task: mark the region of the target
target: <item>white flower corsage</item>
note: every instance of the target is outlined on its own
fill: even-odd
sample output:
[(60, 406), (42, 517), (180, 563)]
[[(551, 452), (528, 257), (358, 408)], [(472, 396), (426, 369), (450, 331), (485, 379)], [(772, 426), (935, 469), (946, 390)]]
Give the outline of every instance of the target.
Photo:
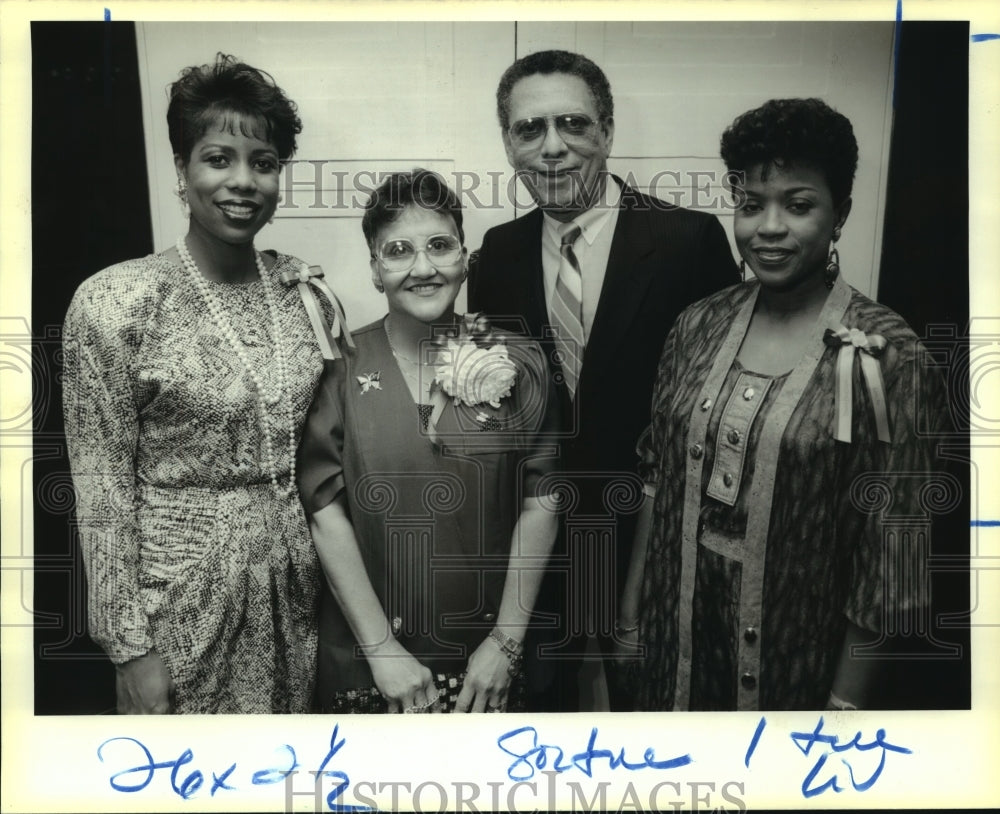
[(509, 396), (517, 378), (517, 368), (510, 358), (502, 337), (495, 337), (488, 320), (480, 314), (466, 314), (456, 328), (439, 338), (439, 361), (436, 366), (435, 379), (445, 393), (457, 402), (471, 406), (486, 404), (499, 409), (501, 399)]

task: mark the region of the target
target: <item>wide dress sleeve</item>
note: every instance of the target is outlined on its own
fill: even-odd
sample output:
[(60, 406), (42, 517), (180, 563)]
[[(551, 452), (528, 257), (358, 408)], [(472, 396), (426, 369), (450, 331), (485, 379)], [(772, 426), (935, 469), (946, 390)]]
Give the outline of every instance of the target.
[[(845, 483), (843, 493), (856, 514), (862, 516), (862, 527), (850, 566), (850, 590), (843, 614), (857, 626), (876, 633), (884, 632), (885, 622), (926, 613), (929, 600), (926, 569), (929, 539), (921, 518), (928, 520), (937, 502), (946, 502), (950, 489), (941, 463), (934, 454), (934, 444), (949, 422), (945, 385), (936, 369), (921, 366), (917, 339), (908, 330), (889, 347), (880, 362), (885, 384), (891, 442), (877, 445), (878, 453), (870, 457), (860, 453), (851, 468), (851, 483)], [(873, 410), (857, 364), (854, 371), (855, 415)]]
[(306, 419), (299, 448), (297, 467), (300, 497), (307, 516), (311, 516), (333, 502), (346, 487), (343, 458), (345, 431), (344, 408), (344, 387), (345, 365), (343, 361), (329, 362), (324, 362), (324, 371)]
[(152, 646), (146, 615), (140, 598), (138, 572), (139, 536), (136, 514), (136, 453), (139, 424), (129, 360), (135, 349), (137, 326), (121, 318), (109, 291), (98, 285), (83, 285), (72, 301), (64, 326), (64, 419), (69, 459), (77, 496), (76, 511), (81, 546), (89, 583), (89, 612), (90, 634), (116, 665), (146, 654)]
[(679, 319), (668, 335), (658, 365), (654, 385), (651, 406), (651, 422), (639, 437), (636, 448), (638, 458), (637, 471), (643, 481), (645, 494), (651, 497), (655, 496), (659, 478), (660, 455), (663, 449), (666, 433), (667, 417), (666, 413), (673, 390), (673, 377), (675, 366), (674, 356), (676, 351), (677, 337), (682, 320)]

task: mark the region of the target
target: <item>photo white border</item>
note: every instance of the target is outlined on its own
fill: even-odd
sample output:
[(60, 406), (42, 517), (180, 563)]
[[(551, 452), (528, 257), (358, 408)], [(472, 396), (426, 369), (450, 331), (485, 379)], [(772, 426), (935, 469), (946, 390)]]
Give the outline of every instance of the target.
[[(827, 728), (848, 739), (858, 729), (869, 742), (881, 727), (886, 741), (913, 749), (912, 755), (888, 754), (882, 777), (868, 792), (827, 793), (805, 801), (799, 788), (809, 767), (787, 733), (813, 728), (818, 714), (767, 713), (767, 725), (748, 769), (744, 754), (761, 716), (757, 713), (603, 714), (415, 718), (374, 716), (338, 720), (345, 744), (330, 765), (358, 782), (440, 782), (454, 796), (453, 780), (480, 784), (479, 810), (491, 809), (493, 788), (506, 808), (510, 786), (496, 737), (520, 725), (535, 725), (544, 741), (572, 752), (584, 749), (592, 726), (600, 729), (598, 746), (625, 750), (629, 759), (641, 760), (644, 748), (654, 746), (659, 760), (688, 752), (696, 762), (671, 772), (597, 770), (591, 780), (575, 769), (557, 780), (556, 806), (569, 807), (568, 781), (573, 780), (590, 796), (599, 781), (609, 780), (607, 804), (618, 808), (630, 782), (643, 806), (653, 785), (666, 780), (681, 782), (680, 798), (691, 802), (690, 782), (712, 783), (712, 805), (735, 805), (719, 797), (724, 783), (744, 783), (738, 795), (749, 808), (828, 808), (981, 807), (1000, 804), (995, 778), (1000, 760), (1000, 680), (996, 665), (1000, 642), (1000, 593), (982, 590), (997, 581), (987, 573), (979, 582), (971, 639), (973, 659), (972, 711), (826, 714)], [(303, 771), (316, 769), (328, 750), (333, 720), (320, 716), (242, 716), (138, 718), (35, 716), (33, 712), (32, 628), (9, 623), (25, 615), (32, 602), (30, 573), (22, 569), (30, 556), (31, 494), (19, 494), (23, 475), (17, 456), (4, 448), (1, 465), (3, 557), (2, 589), (2, 811), (63, 811), (284, 810), (284, 785), (249, 786), (250, 771), (283, 764), (282, 743), (294, 746)], [(31, 61), (30, 20), (103, 20), (106, 6), (116, 20), (242, 20), (363, 19), (438, 20), (762, 19), (894, 20), (898, 10), (895, 2), (731, 2), (611, 3), (235, 2), (59, 2), (0, 0), (0, 294), (0, 318), (30, 319)], [(1000, 122), (1000, 40), (970, 44), (970, 312), (974, 325), (1000, 326), (997, 144)], [(108, 774), (129, 764), (121, 741), (108, 747), (103, 765), (95, 754), (99, 743), (121, 735), (139, 738), (162, 760), (174, 759), (190, 746), (195, 760), (181, 771), (181, 778), (200, 767), (206, 784), (190, 801), (180, 800), (162, 770), (145, 791), (126, 795), (109, 789)], [(902, 19), (971, 19), (970, 34), (1000, 34), (1000, 7), (983, 2), (906, 2)], [(520, 786), (512, 801), (528, 810), (548, 807), (549, 776), (536, 776), (536, 792)], [(973, 456), (980, 484), (995, 483), (1000, 470), (987, 438)], [(235, 760), (242, 789), (209, 795), (212, 771), (220, 775)], [(1000, 519), (1000, 501), (983, 490), (975, 499), (982, 519)], [(978, 393), (985, 415), (1000, 404), (995, 373)], [(1000, 550), (1000, 529), (978, 529), (980, 552)], [(0, 417), (24, 401), (26, 393), (3, 390)], [(311, 797), (295, 796), (295, 810), (315, 811)], [(436, 788), (426, 785), (423, 802), (436, 809)], [(660, 804), (676, 798), (670, 789), (663, 789)], [(309, 781), (302, 777), (295, 790), (308, 792)]]

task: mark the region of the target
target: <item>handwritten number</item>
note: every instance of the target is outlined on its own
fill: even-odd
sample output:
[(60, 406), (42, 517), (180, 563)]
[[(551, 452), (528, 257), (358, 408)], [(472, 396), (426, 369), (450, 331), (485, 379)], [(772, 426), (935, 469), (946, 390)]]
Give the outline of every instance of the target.
[(339, 742), (337, 740), (339, 732), (339, 724), (334, 726), (330, 741), (330, 747), (328, 752), (321, 764), (317, 772), (318, 776), (323, 774), (328, 763), (346, 743), (346, 738), (342, 738)]
[(317, 780), (324, 775), (342, 781), (326, 796), (326, 803), (329, 810), (339, 812), (363, 812), (372, 811), (372, 807), (350, 804), (342, 804), (337, 802), (349, 786), (350, 782), (349, 776), (345, 772), (338, 770), (327, 770), (326, 767), (330, 760), (336, 755), (346, 742), (346, 738), (341, 738), (338, 742), (339, 724), (334, 726), (330, 741), (330, 747), (316, 774)]
[(203, 776), (200, 770), (193, 771), (178, 787), (177, 780), (179, 771), (184, 764), (189, 763), (193, 760), (193, 754), (191, 749), (186, 749), (174, 764), (170, 777), (172, 789), (183, 799), (189, 799), (201, 786), (203, 782)]
[[(179, 772), (183, 766), (193, 760), (193, 752), (189, 749), (185, 750), (176, 761), (154, 762), (150, 750), (138, 740), (128, 737), (116, 737), (105, 741), (97, 749), (99, 760), (104, 761), (103, 749), (109, 744), (116, 741), (124, 741), (136, 744), (141, 750), (146, 759), (145, 765), (138, 765), (115, 773), (109, 779), (110, 786), (116, 791), (130, 793), (141, 791), (148, 786), (157, 770), (171, 768), (170, 778), (171, 787), (174, 792), (184, 799), (188, 799), (196, 793), (203, 784), (204, 778), (200, 770), (192, 771), (182, 782), (178, 783)], [(145, 778), (133, 785), (119, 783), (119, 778), (141, 772), (145, 773)]]
[(746, 753), (745, 758), (745, 767), (749, 768), (750, 760), (759, 742), (761, 736), (766, 725), (766, 719), (762, 716), (757, 726)]
[[(136, 739), (128, 737), (117, 737), (104, 741), (98, 748), (97, 753), (100, 760), (104, 762), (103, 750), (108, 744), (117, 741), (129, 741), (139, 746), (146, 758), (147, 764), (120, 771), (112, 775), (109, 780), (111, 787), (117, 791), (130, 793), (140, 791), (146, 788), (151, 781), (156, 770), (162, 768), (167, 768), (173, 765), (172, 760), (158, 764), (153, 762), (152, 754), (146, 746)], [(118, 782), (119, 777), (143, 771), (147, 772), (145, 780), (134, 785), (124, 785)]]
[(284, 744), (281, 748), (287, 750), (291, 757), (291, 766), (287, 769), (265, 769), (255, 772), (252, 778), (253, 785), (262, 785), (283, 782), (288, 775), (297, 769), (299, 765), (296, 756), (294, 749), (288, 744)]

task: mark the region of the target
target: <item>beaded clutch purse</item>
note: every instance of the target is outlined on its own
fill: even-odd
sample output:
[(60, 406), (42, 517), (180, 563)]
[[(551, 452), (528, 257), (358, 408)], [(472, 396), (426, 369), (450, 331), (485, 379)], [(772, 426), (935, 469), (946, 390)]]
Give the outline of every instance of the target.
[[(321, 708), (322, 713), (345, 714), (383, 714), (387, 712), (387, 703), (375, 686), (341, 690), (323, 701)], [(436, 673), (435, 684), (441, 694), (439, 703), (442, 712), (450, 713), (454, 711), (465, 677), (465, 672), (459, 673)], [(514, 712), (523, 711), (525, 706), (525, 683), (523, 675), (518, 674), (512, 681), (508, 691), (506, 707), (501, 711)]]

